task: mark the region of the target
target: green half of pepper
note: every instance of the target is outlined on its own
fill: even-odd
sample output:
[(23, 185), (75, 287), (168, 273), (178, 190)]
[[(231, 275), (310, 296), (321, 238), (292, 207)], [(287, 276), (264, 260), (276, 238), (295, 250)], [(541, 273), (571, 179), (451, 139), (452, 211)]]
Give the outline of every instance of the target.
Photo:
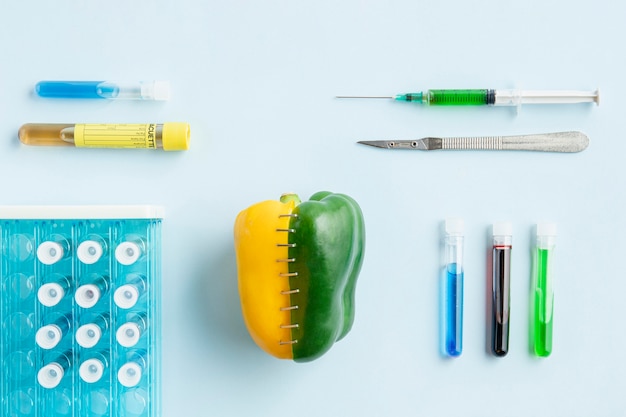
[(295, 275), (290, 277), (291, 305), (298, 307), (291, 311), (291, 322), (298, 325), (292, 328), (292, 340), (296, 342), (292, 346), (294, 361), (303, 362), (314, 360), (330, 349), (334, 342), (343, 338), (350, 330), (354, 321), (355, 307), (354, 303), (356, 282), (363, 262), (365, 239), (365, 227), (362, 212), (356, 201), (346, 195), (327, 192), (317, 192), (308, 201), (295, 205), (290, 222), (290, 229), (294, 230), (289, 236), (289, 257), (293, 260), (289, 265), (289, 272)]

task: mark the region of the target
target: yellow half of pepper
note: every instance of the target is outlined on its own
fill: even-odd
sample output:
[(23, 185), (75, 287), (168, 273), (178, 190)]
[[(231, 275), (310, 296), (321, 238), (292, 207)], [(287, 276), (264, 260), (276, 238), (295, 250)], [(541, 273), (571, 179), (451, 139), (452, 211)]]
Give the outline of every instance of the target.
[(290, 215), (297, 204), (293, 200), (285, 203), (279, 201), (269, 200), (251, 206), (237, 217), (235, 224), (235, 230), (253, 231), (243, 234), (237, 234), (235, 238), (235, 249), (238, 254), (245, 252), (240, 248), (255, 247), (254, 251), (246, 250), (245, 256), (237, 256), (237, 265), (239, 277), (239, 290), (244, 320), (255, 343), (269, 354), (282, 359), (293, 359), (292, 345), (288, 343), (291, 339), (291, 312), (287, 309), (290, 305), (288, 270), (288, 263), (280, 261), (288, 259), (288, 234), (285, 230), (289, 229)]

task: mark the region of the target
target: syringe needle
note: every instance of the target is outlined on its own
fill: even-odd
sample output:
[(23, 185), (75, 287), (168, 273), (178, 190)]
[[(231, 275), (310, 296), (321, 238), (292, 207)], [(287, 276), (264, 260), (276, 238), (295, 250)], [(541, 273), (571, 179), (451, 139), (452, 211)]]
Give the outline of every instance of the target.
[(368, 99), (393, 99), (396, 97), (394, 96), (337, 96), (334, 98), (345, 99), (359, 99), (363, 98)]

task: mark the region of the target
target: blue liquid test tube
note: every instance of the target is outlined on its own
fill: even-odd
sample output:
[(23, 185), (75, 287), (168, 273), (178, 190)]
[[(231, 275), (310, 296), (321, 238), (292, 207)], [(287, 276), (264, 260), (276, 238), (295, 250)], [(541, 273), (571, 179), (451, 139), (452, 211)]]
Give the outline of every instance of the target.
[(442, 293), (443, 291), (443, 342), (444, 344), (443, 349), (446, 354), (453, 357), (459, 356), (462, 352), (463, 314), (463, 291), (464, 269), (463, 261), (464, 223), (462, 219), (451, 218), (446, 220), (445, 225), (445, 261)]
[(143, 100), (168, 100), (170, 95), (170, 89), (169, 82), (165, 81), (134, 82), (128, 83), (112, 81), (40, 81), (35, 87), (35, 92), (38, 96), (46, 98), (96, 99), (120, 99)]

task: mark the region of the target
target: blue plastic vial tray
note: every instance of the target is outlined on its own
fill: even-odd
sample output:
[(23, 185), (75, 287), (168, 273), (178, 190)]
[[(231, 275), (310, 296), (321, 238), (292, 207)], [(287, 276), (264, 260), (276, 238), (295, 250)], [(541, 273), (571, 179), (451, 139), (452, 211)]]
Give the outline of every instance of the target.
[(63, 207), (0, 207), (0, 417), (158, 417), (160, 413), (160, 316), (161, 255), (160, 234), (162, 211), (157, 206)]

